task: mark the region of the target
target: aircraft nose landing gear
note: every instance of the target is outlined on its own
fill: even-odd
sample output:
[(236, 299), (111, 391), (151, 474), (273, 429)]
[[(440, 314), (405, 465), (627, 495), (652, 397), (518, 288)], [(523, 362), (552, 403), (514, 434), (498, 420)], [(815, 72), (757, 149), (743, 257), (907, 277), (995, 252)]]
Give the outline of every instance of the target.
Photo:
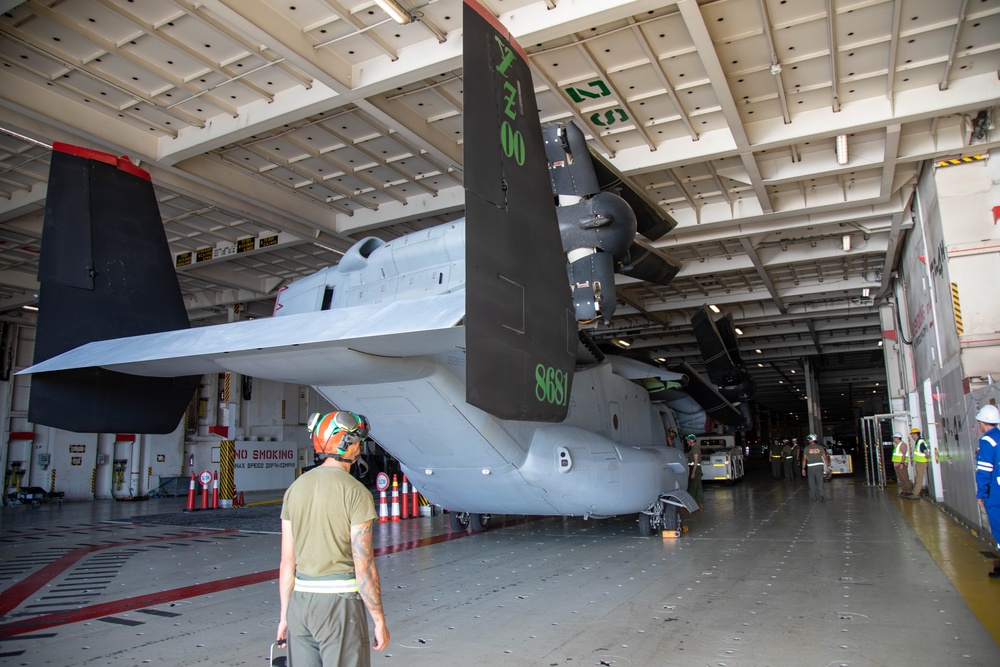
[(453, 531), (460, 532), (468, 529), (474, 532), (481, 532), (489, 527), (492, 517), (488, 514), (474, 514), (466, 512), (450, 512), (450, 525)]

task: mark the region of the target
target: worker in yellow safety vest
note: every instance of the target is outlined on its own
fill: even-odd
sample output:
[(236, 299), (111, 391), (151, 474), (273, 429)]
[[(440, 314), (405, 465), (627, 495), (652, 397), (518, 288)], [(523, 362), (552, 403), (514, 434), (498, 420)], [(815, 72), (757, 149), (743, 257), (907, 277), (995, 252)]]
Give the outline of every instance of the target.
[[(901, 433), (894, 433), (893, 438), (894, 446), (891, 459), (900, 488), (898, 495), (906, 497), (912, 495), (912, 485), (910, 481), (908, 473), (909, 453), (908, 443), (903, 439)], [(919, 430), (914, 429), (918, 434)]]
[(922, 438), (919, 429), (911, 429), (911, 437), (914, 441), (912, 454), (914, 463), (915, 471), (911, 494), (910, 498), (917, 498), (924, 493), (926, 487), (924, 483), (929, 453), (929, 447), (926, 441)]

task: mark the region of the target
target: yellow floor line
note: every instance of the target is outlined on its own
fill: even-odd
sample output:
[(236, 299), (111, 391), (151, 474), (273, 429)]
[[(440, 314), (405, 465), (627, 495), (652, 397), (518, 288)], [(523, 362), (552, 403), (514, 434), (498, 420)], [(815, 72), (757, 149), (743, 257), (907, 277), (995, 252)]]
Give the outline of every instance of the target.
[(901, 513), (937, 564), (953, 584), (958, 592), (994, 639), (1000, 646), (1000, 615), (996, 614), (1000, 606), (1000, 580), (989, 580), (987, 574), (994, 564), (981, 553), (990, 550), (988, 545), (970, 533), (968, 529), (946, 514), (934, 503), (925, 499), (918, 500), (895, 498)]

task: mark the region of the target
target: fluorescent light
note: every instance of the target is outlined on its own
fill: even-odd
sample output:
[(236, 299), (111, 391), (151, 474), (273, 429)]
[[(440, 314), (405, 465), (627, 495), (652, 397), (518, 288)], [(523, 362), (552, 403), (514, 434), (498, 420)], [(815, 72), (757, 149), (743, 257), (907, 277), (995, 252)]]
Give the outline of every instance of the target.
[(624, 348), (630, 347), (630, 343), (627, 340), (621, 339), (612, 339), (612, 343), (617, 346)]
[(410, 23), (413, 19), (412, 15), (405, 8), (401, 6), (397, 0), (374, 0), (377, 5), (390, 16), (393, 20), (402, 25)]
[(764, 364), (762, 363), (758, 363), (757, 366), (763, 368), (764, 366)]
[(870, 288), (866, 287), (862, 289), (862, 296), (866, 298), (870, 296)]
[(734, 328), (735, 333), (739, 335), (743, 335), (744, 333), (740, 328), (736, 327), (737, 328)]
[(721, 312), (719, 308), (715, 305), (710, 303), (709, 307), (713, 312), (717, 314)]
[(23, 309), (31, 311), (38, 311), (38, 307), (36, 306), (26, 305), (21, 307), (23, 308)]
[(842, 237), (842, 244), (844, 252), (850, 251), (851, 247), (851, 237), (849, 234)]
[(836, 139), (836, 148), (837, 162), (840, 166), (848, 163), (848, 151), (847, 134), (842, 135), (838, 135)]
[(762, 350), (761, 349), (757, 349), (754, 351), (758, 354), (762, 354)]

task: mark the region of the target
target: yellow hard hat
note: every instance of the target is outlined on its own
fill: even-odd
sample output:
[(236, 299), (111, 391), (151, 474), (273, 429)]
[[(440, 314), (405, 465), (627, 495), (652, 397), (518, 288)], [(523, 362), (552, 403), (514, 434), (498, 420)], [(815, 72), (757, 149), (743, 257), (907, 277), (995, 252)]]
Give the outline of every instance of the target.
[(915, 433), (919, 434), (920, 433), (920, 429), (916, 428), (912, 428), (910, 432), (911, 435)]

